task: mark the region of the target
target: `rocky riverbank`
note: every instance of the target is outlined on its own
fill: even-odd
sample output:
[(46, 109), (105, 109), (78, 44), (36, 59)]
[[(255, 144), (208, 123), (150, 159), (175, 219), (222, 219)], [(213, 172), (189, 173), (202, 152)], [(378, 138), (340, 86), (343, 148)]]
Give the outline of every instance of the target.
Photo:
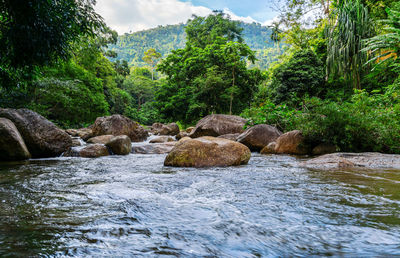
[(204, 117), (196, 125), (185, 130), (179, 130), (179, 126), (175, 123), (166, 124), (156, 123), (147, 129), (126, 117), (119, 115), (115, 115), (97, 118), (93, 125), (87, 128), (62, 130), (42, 116), (28, 109), (0, 109), (0, 160), (4, 161), (23, 160), (33, 158), (43, 158), (60, 156), (93, 158), (111, 155), (127, 155), (131, 153), (146, 154), (168, 154), (165, 160), (165, 166), (203, 167), (212, 166), (231, 166), (247, 164), (251, 156), (251, 151), (255, 151), (265, 155), (278, 154), (322, 156), (304, 162), (305, 167), (322, 169), (364, 167), (385, 167), (400, 168), (400, 156), (375, 153), (354, 154), (344, 153), (337, 153), (329, 155), (322, 155), (336, 152), (338, 147), (328, 144), (323, 144), (312, 146), (306, 143), (301, 131), (292, 131), (284, 133), (272, 126), (264, 124), (258, 125), (245, 129), (246, 120), (237, 116), (215, 114)]

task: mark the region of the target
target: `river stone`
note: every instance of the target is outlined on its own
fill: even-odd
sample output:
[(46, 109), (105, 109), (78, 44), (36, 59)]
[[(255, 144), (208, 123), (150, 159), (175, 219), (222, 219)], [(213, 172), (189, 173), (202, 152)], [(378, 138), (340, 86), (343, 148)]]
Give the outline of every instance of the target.
[(265, 155), (270, 154), (276, 154), (276, 150), (275, 152), (276, 146), (276, 142), (272, 142), (270, 143), (262, 149), (260, 153)]
[(185, 132), (189, 134), (196, 128), (194, 127), (190, 127), (186, 128)]
[(339, 169), (365, 168), (370, 169), (400, 169), (400, 155), (389, 154), (373, 153), (333, 153), (320, 156), (306, 161), (301, 164), (301, 166), (306, 168), (322, 170)]
[(171, 142), (175, 141), (172, 137), (168, 136), (160, 136), (155, 138), (151, 140), (150, 139), (150, 143), (160, 143)]
[(70, 147), (77, 147), (82, 146), (82, 144), (80, 140), (78, 139), (80, 138), (72, 138), (72, 146)]
[(30, 158), (31, 156), (27, 148), (23, 139), (18, 130), (12, 122), (8, 119), (4, 118), (0, 118), (0, 161), (8, 161), (25, 160)]
[(111, 140), (111, 139), (115, 137), (114, 135), (103, 135), (99, 136), (93, 137), (87, 140), (87, 143), (96, 144), (105, 144)]
[(156, 143), (146, 144), (138, 146), (132, 146), (132, 153), (139, 154), (165, 154), (171, 152), (171, 151), (174, 147), (176, 143), (177, 142), (167, 142), (165, 143)]
[(131, 141), (129, 137), (125, 135), (120, 135), (122, 136), (117, 136), (112, 138), (107, 144), (106, 142), (106, 146), (110, 148), (113, 153), (117, 155), (129, 155), (127, 154), (131, 153), (132, 147)]
[(175, 138), (178, 140), (182, 139), (183, 138), (188, 136), (190, 134), (185, 131), (182, 131), (178, 134), (177, 134)]
[(270, 143), (275, 141), (282, 133), (275, 127), (265, 124), (260, 124), (249, 128), (244, 132), (237, 137), (237, 141), (245, 145), (251, 149), (249, 150), (256, 151), (260, 151), (266, 146)]
[(241, 133), (244, 131), (244, 127), (247, 121), (247, 120), (242, 118), (238, 116), (217, 114), (212, 114), (214, 115), (209, 115), (200, 120), (197, 124), (194, 130), (188, 135), (192, 138), (196, 138), (204, 136), (210, 136), (217, 137), (221, 135), (230, 134)]
[(132, 142), (140, 142), (146, 140), (148, 136), (148, 132), (141, 126), (137, 123), (126, 117), (121, 115), (111, 115), (113, 116), (102, 117), (98, 117), (93, 125), (92, 129), (93, 133), (93, 136), (108, 135), (112, 135), (117, 136), (122, 135), (126, 135), (130, 138)]
[(181, 139), (167, 156), (164, 162), (164, 166), (185, 167), (214, 167), (243, 165), (247, 164), (251, 156), (251, 153), (248, 147), (240, 143), (225, 139), (207, 136), (194, 139), (187, 137)]
[(4, 109), (0, 108), (0, 116), (11, 120), (15, 125), (22, 136), (29, 151), (34, 158), (56, 157), (60, 155), (72, 146), (72, 139), (65, 131), (60, 129), (47, 119), (35, 112), (28, 109)]
[(276, 153), (283, 154), (304, 155), (308, 153), (308, 150), (304, 142), (304, 138), (301, 131), (297, 130), (296, 130), (285, 133), (278, 137), (276, 141), (276, 145), (275, 149)]
[(221, 138), (230, 140), (235, 141), (236, 141), (237, 137), (241, 134), (237, 133), (235, 134), (227, 134), (218, 136), (217, 138)]
[(175, 123), (171, 123), (167, 125), (165, 125), (161, 123), (154, 123), (152, 126), (152, 133), (155, 135), (167, 135), (174, 136), (180, 133), (180, 131), (179, 126)]
[(69, 129), (65, 130), (68, 134), (74, 137), (79, 137), (83, 139), (85, 141), (89, 140), (88, 139), (93, 137), (93, 134), (92, 129), (88, 128), (82, 128), (78, 129)]
[(109, 154), (107, 147), (101, 144), (91, 144), (93, 145), (88, 145), (88, 146), (84, 148), (79, 151), (79, 155), (80, 157), (93, 158), (104, 156), (108, 156)]

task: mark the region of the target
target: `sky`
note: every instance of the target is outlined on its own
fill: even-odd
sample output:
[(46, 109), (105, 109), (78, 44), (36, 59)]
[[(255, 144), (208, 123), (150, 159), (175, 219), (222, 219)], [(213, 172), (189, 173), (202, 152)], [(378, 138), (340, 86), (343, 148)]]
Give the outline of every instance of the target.
[(214, 10), (221, 10), (230, 15), (233, 20), (239, 20), (247, 22), (258, 22), (264, 25), (269, 25), (273, 19), (278, 15), (273, 11), (269, 0), (97, 0), (96, 11), (104, 18), (107, 25), (121, 34), (133, 32), (153, 28), (162, 25), (184, 23), (194, 14), (201, 16), (205, 16), (209, 14)]

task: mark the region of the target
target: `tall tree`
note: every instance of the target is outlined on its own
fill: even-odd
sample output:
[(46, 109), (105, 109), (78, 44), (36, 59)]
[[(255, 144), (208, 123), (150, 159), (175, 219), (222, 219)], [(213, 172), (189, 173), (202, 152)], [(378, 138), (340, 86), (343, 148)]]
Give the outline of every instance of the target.
[(369, 16), (368, 9), (362, 4), (360, 0), (344, 0), (342, 5), (339, 6), (332, 15), (330, 20), (330, 24), (328, 32), (328, 48), (327, 67), (328, 75), (344, 75), (346, 79), (353, 81), (354, 88), (361, 89), (361, 74), (364, 69), (364, 65), (367, 61), (367, 52), (360, 51), (365, 47), (364, 39), (371, 37), (373, 32), (373, 24)]
[(152, 73), (152, 80), (154, 80), (154, 70), (155, 66), (161, 57), (161, 54), (157, 52), (154, 48), (151, 48), (144, 52), (144, 56), (143, 59), (146, 63), (150, 65)]
[(167, 76), (167, 83), (161, 86), (156, 96), (161, 114), (172, 119), (190, 123), (209, 113), (239, 113), (246, 107), (253, 98), (256, 87), (263, 78), (259, 70), (247, 70), (247, 62), (255, 62), (254, 53), (247, 45), (241, 42), (241, 29), (236, 22), (232, 21), (220, 12), (216, 12), (207, 17), (197, 17), (190, 21), (188, 27), (188, 40), (184, 49), (178, 49), (161, 62), (157, 68)]

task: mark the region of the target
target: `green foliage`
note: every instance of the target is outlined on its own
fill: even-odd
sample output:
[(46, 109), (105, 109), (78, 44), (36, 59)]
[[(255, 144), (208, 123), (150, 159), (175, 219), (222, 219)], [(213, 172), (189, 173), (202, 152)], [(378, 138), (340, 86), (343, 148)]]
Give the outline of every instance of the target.
[(376, 66), (381, 65), (386, 62), (392, 63), (397, 61), (397, 59), (400, 55), (400, 3), (396, 7), (396, 9), (387, 9), (388, 19), (381, 21), (384, 25), (384, 34), (376, 36), (367, 40), (366, 41), (366, 47), (362, 50), (375, 55), (369, 61), (369, 63), (376, 62)]
[[(185, 123), (191, 123), (210, 113), (240, 113), (251, 101), (257, 89), (257, 85), (262, 81), (263, 77), (260, 71), (247, 69), (247, 63), (255, 60), (254, 54), (247, 45), (229, 40), (241, 29), (236, 28), (238, 24), (227, 19), (221, 14), (213, 14), (209, 18), (197, 17), (190, 24), (199, 24), (199, 34), (194, 31), (197, 27), (189, 27), (193, 35), (188, 42), (185, 48), (174, 51), (158, 65), (158, 69), (167, 76), (167, 83), (162, 85), (156, 95), (157, 105), (163, 118), (181, 121)], [(210, 38), (204, 31), (209, 22), (213, 25), (209, 28), (213, 41), (209, 42)], [(227, 26), (222, 29), (215, 26)], [(202, 37), (206, 38), (196, 38), (195, 35)], [(207, 44), (203, 47), (198, 47), (203, 44)], [(218, 37), (215, 33), (221, 33)], [(228, 32), (233, 28), (233, 32)]]
[(33, 69), (31, 67), (47, 65), (61, 57), (65, 60), (70, 56), (72, 43), (77, 41), (79, 37), (88, 35), (93, 36), (95, 32), (104, 30), (104, 24), (101, 17), (94, 12), (93, 5), (93, 1), (73, 0), (63, 0), (59, 1), (51, 0), (47, 1), (37, 0), (0, 0), (0, 87), (14, 87), (25, 80), (29, 82), (35, 79), (37, 67)]
[(191, 45), (195, 47), (204, 48), (208, 45), (213, 43), (219, 39), (220, 37), (224, 38), (228, 41), (236, 41), (242, 43), (243, 41), (242, 34), (243, 28), (240, 27), (238, 21), (232, 21), (229, 16), (220, 11), (214, 11), (212, 14), (206, 17), (202, 17), (194, 16), (194, 18), (188, 21), (188, 23), (186, 26), (185, 31), (187, 35), (187, 40)]
[(161, 57), (161, 54), (157, 52), (154, 48), (149, 48), (144, 54), (143, 61), (144, 61), (150, 66), (152, 73), (152, 80), (154, 80), (154, 68), (155, 66), (158, 62)]
[[(111, 60), (128, 60), (129, 64), (133, 66), (145, 66), (146, 64), (143, 60), (144, 52), (150, 48), (156, 49), (162, 56), (164, 58), (170, 54), (174, 50), (185, 48), (186, 41), (185, 24), (179, 24), (175, 25), (160, 26), (156, 28), (137, 32), (130, 34), (125, 34), (118, 37), (118, 43), (109, 45), (109, 50), (114, 52), (119, 55), (115, 58), (111, 58)], [(240, 22), (239, 26), (243, 29), (242, 34), (244, 41), (255, 53), (258, 60), (256, 61), (254, 66), (261, 68), (267, 68), (269, 64), (276, 60), (278, 55), (282, 53), (272, 53), (272, 51), (278, 47), (282, 48), (284, 44), (274, 43), (271, 39), (272, 30), (269, 28), (256, 23), (244, 23)]]
[(361, 0), (344, 0), (342, 4), (333, 12), (328, 30), (328, 53), (327, 62), (328, 74), (334, 76), (343, 75), (348, 80), (352, 80), (354, 88), (359, 89), (361, 88), (361, 75), (365, 69), (364, 65), (367, 60), (367, 52), (363, 52), (360, 50), (364, 48), (364, 39), (372, 36), (373, 30), (373, 24), (370, 18), (368, 10), (362, 3)]
[(301, 113), (295, 109), (291, 108), (284, 104), (282, 105), (276, 105), (270, 101), (266, 101), (266, 102), (257, 107), (247, 108), (249, 109), (244, 110), (241, 116), (248, 119), (247, 126), (251, 126), (259, 124), (267, 124), (272, 125), (280, 129), (280, 130), (284, 130), (288, 128), (294, 128), (295, 126), (293, 119), (294, 115), (295, 116)]
[(344, 102), (335, 102), (328, 100), (323, 100), (316, 98), (307, 99), (306, 104), (307, 108), (302, 112), (291, 109), (284, 106), (276, 106), (270, 102), (260, 107), (246, 110), (242, 115), (250, 120), (252, 124), (265, 123), (275, 125), (284, 131), (297, 130), (301, 130), (307, 141), (310, 145), (315, 146), (321, 143), (326, 143), (333, 144), (339, 147), (341, 151), (359, 152), (366, 151), (373, 151), (393, 153), (400, 153), (400, 121), (398, 118), (400, 114), (400, 102), (397, 100), (400, 95), (400, 84), (396, 84), (389, 87), (384, 94), (377, 93), (369, 94), (364, 90), (356, 93), (351, 100)]
[(292, 106), (297, 106), (297, 103), (301, 103), (306, 96), (320, 96), (325, 87), (324, 75), (324, 67), (321, 61), (317, 57), (313, 51), (309, 50), (295, 52), (289, 60), (281, 65), (274, 71), (271, 85), (274, 102), (281, 104), (286, 103)]

